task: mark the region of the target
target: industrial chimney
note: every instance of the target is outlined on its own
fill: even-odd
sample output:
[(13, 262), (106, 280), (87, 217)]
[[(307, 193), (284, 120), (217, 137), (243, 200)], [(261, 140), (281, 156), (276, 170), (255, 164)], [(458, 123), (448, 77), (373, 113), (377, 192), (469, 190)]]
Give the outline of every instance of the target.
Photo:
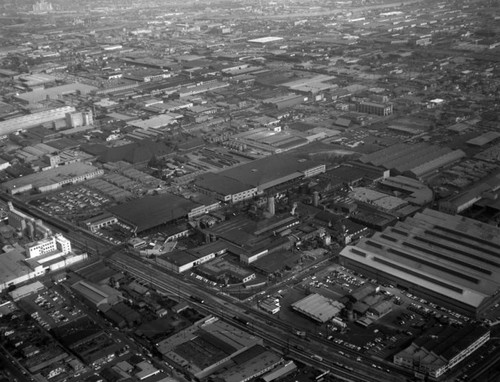
[(275, 214), (275, 200), (274, 196), (270, 196), (269, 198), (268, 196), (267, 203), (268, 207), (268, 211), (271, 216), (274, 216)]

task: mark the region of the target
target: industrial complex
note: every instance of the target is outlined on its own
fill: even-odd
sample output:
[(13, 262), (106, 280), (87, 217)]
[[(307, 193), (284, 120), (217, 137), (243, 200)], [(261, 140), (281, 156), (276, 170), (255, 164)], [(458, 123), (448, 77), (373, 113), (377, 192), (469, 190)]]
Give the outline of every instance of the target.
[(500, 102), (500, 8), (497, 0), (478, 0), (212, 1), (10, 0), (0, 4), (0, 382), (341, 382), (500, 382)]

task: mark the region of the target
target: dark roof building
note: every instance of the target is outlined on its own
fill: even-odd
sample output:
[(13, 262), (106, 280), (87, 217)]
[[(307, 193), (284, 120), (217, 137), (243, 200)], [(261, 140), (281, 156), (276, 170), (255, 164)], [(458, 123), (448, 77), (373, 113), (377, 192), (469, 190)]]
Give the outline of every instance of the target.
[(99, 161), (104, 163), (124, 161), (133, 164), (148, 162), (153, 156), (160, 157), (170, 154), (173, 151), (169, 147), (162, 143), (152, 141), (148, 139), (144, 139), (132, 143), (110, 148), (102, 144), (83, 145), (82, 148), (83, 151), (97, 157)]
[(179, 219), (188, 217), (193, 209), (197, 208), (199, 204), (175, 195), (169, 194), (160, 194), (162, 195), (149, 196), (113, 207), (109, 211), (125, 224), (133, 227), (136, 233), (143, 232), (168, 223), (173, 222)]
[(479, 348), (490, 339), (490, 333), (489, 329), (476, 325), (470, 324), (462, 328), (435, 326), (419, 337), (408, 347), (400, 352), (394, 355), (394, 363), (398, 365), (406, 367), (424, 374), (428, 374), (434, 378), (438, 378), (447, 372)]
[(219, 175), (236, 180), (242, 183), (251, 185), (261, 191), (292, 181), (317, 175), (325, 172), (326, 166), (319, 162), (308, 159), (301, 158), (293, 154), (286, 153), (282, 154), (273, 155), (257, 160), (220, 172)]
[(411, 177), (418, 178), (425, 176), (444, 166), (448, 165), (457, 161), (465, 156), (464, 152), (460, 150), (452, 150), (446, 147), (440, 147), (422, 143), (412, 145), (403, 143), (399, 143), (389, 147), (370, 154), (363, 155), (359, 160), (363, 163), (383, 167), (390, 170), (396, 174), (403, 174)]

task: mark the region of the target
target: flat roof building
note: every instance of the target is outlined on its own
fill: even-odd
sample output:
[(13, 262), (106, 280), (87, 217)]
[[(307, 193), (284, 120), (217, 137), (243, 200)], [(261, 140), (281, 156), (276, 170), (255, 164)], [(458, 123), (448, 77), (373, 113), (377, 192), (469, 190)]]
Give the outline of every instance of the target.
[(325, 172), (326, 168), (325, 164), (308, 159), (300, 158), (292, 154), (285, 153), (273, 155), (225, 170), (218, 173), (220, 175), (240, 181), (242, 183), (257, 187), (258, 192), (289, 182), (314, 176)]
[(330, 299), (318, 294), (312, 294), (292, 304), (293, 309), (320, 323), (324, 323), (328, 321), (339, 314), (341, 310), (345, 307), (342, 303)]
[(109, 212), (117, 217), (119, 220), (133, 228), (136, 233), (140, 233), (177, 220), (183, 218), (188, 218), (193, 210), (200, 206), (199, 204), (187, 199), (171, 194), (159, 194), (161, 195), (148, 196), (135, 200), (110, 208)]
[(73, 94), (77, 94), (86, 95), (93, 91), (97, 90), (97, 88), (93, 86), (88, 85), (79, 83), (71, 83), (73, 84), (68, 84), (49, 88), (36, 90), (29, 92), (20, 94), (14, 97), (20, 101), (30, 105), (38, 103), (45, 100), (50, 99), (56, 100), (60, 98), (65, 95)]
[(415, 144), (411, 145), (403, 143), (399, 143), (373, 153), (363, 155), (359, 160), (363, 163), (386, 168), (391, 170), (395, 175), (400, 174), (416, 178), (424, 177), (436, 171), (444, 166), (449, 165), (465, 157), (465, 153), (461, 150), (452, 150), (447, 147), (439, 147), (423, 143)]
[(67, 113), (75, 112), (77, 110), (72, 106), (65, 106), (57, 108), (20, 116), (0, 122), (0, 135), (5, 135), (16, 132), (20, 130), (31, 128), (42, 124), (48, 122), (64, 119)]

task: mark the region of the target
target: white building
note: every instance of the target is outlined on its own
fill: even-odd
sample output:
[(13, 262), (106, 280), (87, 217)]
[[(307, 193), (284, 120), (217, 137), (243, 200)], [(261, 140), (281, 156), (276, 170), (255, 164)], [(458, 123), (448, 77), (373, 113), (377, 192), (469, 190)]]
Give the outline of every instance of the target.
[(51, 252), (58, 251), (63, 254), (67, 254), (71, 252), (71, 242), (59, 233), (49, 238), (45, 238), (36, 242), (28, 244), (26, 247), (26, 250), (29, 258), (32, 258), (47, 254)]
[(4, 252), (0, 257), (0, 291), (36, 278), (44, 275), (48, 272), (53, 272), (85, 259), (88, 257), (87, 253), (77, 254), (71, 252), (71, 242), (59, 233), (55, 235), (30, 244), (24, 248), (17, 244), (13, 246), (6, 246), (3, 248)]

